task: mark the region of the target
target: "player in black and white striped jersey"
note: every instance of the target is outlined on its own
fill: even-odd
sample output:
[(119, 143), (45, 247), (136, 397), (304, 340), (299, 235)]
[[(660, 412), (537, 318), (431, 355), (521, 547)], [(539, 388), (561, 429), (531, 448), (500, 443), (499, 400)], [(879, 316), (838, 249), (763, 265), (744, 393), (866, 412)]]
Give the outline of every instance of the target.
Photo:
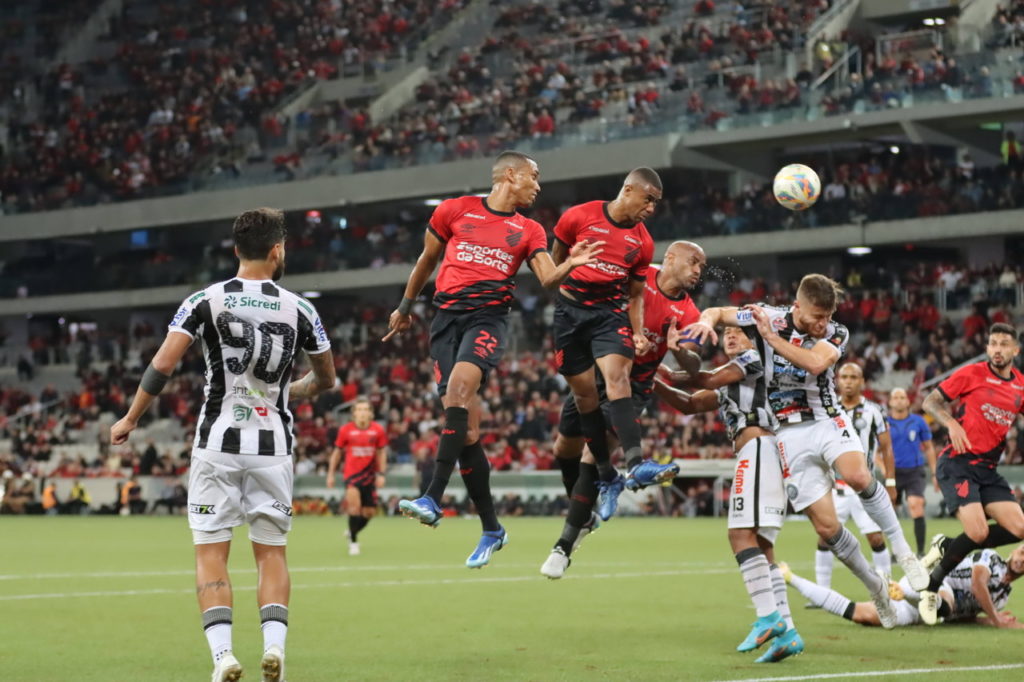
[[(205, 399), (194, 440), (189, 481), (189, 519), (195, 545), (198, 599), (214, 663), (213, 682), (239, 679), (243, 670), (231, 651), (232, 594), (226, 565), (233, 528), (248, 522), (259, 575), (258, 600), (264, 635), (263, 681), (283, 681), (284, 653), (290, 585), (284, 548), (292, 517), (292, 416), (287, 406), (288, 398), (309, 398), (335, 385), (335, 369), (329, 340), (313, 305), (275, 283), (284, 273), (286, 229), (281, 211), (263, 208), (242, 213), (234, 223), (233, 234), (240, 265), (236, 277), (188, 296), (172, 319), (165, 341), (146, 370), (127, 415), (111, 427), (111, 444), (124, 444), (194, 340), (201, 338), (206, 362)], [(314, 371), (291, 383), (293, 362), (300, 352), (306, 352)]]
[[(981, 550), (963, 560), (943, 581), (938, 593), (940, 597), (938, 611), (944, 623), (962, 623), (975, 621), (982, 615), (987, 617), (982, 622), (1003, 629), (1024, 629), (1024, 625), (1005, 609), (1012, 589), (1012, 583), (1024, 574), (1024, 546), (1018, 546), (1005, 560), (993, 549)], [(856, 603), (833, 590), (825, 588), (794, 574), (783, 564), (782, 566), (787, 582), (822, 609), (857, 623), (876, 626), (880, 624), (874, 604), (870, 602)], [(911, 588), (907, 579), (903, 578), (899, 583), (890, 583), (890, 589), (896, 609), (898, 626), (906, 626), (924, 624), (917, 607), (921, 595)]]
[[(874, 474), (877, 460), (881, 460), (886, 487), (891, 500), (895, 500), (895, 472), (894, 457), (887, 422), (881, 406), (863, 397), (864, 379), (862, 368), (855, 363), (849, 362), (840, 367), (837, 378), (840, 406), (858, 433), (865, 452), (867, 468)], [(877, 569), (886, 575), (890, 575), (892, 571), (890, 555), (881, 528), (866, 512), (857, 493), (845, 483), (837, 471), (835, 485), (832, 494), (838, 520), (842, 525), (852, 518), (861, 534), (867, 540), (872, 552), (873, 563)], [(818, 585), (830, 588), (835, 556), (819, 538), (815, 559), (815, 574)]]
[(729, 503), (728, 537), (757, 617), (750, 633), (736, 649), (742, 652), (752, 651), (774, 637), (771, 647), (757, 662), (777, 662), (803, 652), (804, 644), (793, 623), (782, 575), (774, 561), (774, 544), (784, 520), (786, 501), (783, 484), (783, 472), (775, 438), (777, 422), (768, 402), (767, 388), (771, 378), (751, 338), (756, 332), (728, 326), (722, 336), (722, 346), (730, 361), (712, 372), (701, 371), (694, 378), (682, 373), (662, 373), (662, 379), (700, 389), (692, 394), (677, 390), (659, 379), (654, 389), (660, 398), (686, 415), (718, 409), (736, 452), (736, 463)]
[(822, 541), (867, 587), (887, 628), (895, 627), (895, 613), (887, 595), (886, 582), (864, 558), (855, 537), (838, 522), (831, 492), (834, 485), (833, 469), (840, 471), (844, 481), (860, 495), (866, 512), (883, 530), (899, 563), (916, 587), (922, 588), (928, 576), (907, 543), (887, 492), (869, 473), (860, 439), (840, 408), (834, 385), (834, 366), (844, 354), (849, 335), (847, 328), (831, 320), (842, 292), (837, 283), (821, 274), (808, 274), (801, 280), (793, 305), (787, 308), (759, 305), (742, 308), (710, 308), (703, 311), (700, 321), (685, 330), (692, 338), (717, 340), (714, 329), (718, 324), (756, 326), (759, 336), (758, 347), (771, 373), (769, 400), (780, 424), (777, 440), (784, 471), (786, 493), (795, 511), (806, 513)]

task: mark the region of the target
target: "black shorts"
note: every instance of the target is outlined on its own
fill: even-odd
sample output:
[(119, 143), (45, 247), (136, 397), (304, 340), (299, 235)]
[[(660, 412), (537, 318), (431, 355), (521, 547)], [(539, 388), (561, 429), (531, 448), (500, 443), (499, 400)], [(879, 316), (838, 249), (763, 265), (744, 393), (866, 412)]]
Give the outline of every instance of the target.
[(897, 505), (903, 500), (904, 496), (909, 497), (913, 496), (923, 498), (925, 493), (927, 474), (927, 468), (923, 466), (908, 468), (896, 468), (895, 480), (896, 480)]
[(354, 487), (359, 491), (362, 508), (371, 507), (375, 508), (379, 505), (377, 490), (374, 484), (376, 474), (366, 475), (361, 473), (353, 476), (345, 480), (346, 487)]
[(434, 363), (435, 378), (440, 396), (445, 395), (449, 378), (456, 362), (469, 362), (479, 367), (483, 373), (481, 388), (486, 385), (489, 372), (497, 366), (505, 351), (507, 340), (507, 311), (503, 308), (499, 311), (481, 310), (458, 313), (439, 310), (432, 323), (430, 333), (430, 353)]
[(959, 507), (971, 503), (981, 503), (983, 506), (993, 502), (1016, 501), (1008, 482), (996, 471), (995, 467), (984, 463), (970, 465), (969, 454), (951, 457), (945, 456), (939, 458), (937, 466), (937, 479), (949, 513), (954, 514)]
[[(579, 413), (574, 396), (570, 393), (565, 399), (561, 413), (558, 431), (561, 435), (570, 438), (579, 438), (583, 436)], [(607, 430), (614, 433), (614, 429), (611, 423), (610, 407), (603, 387), (599, 386), (600, 404)], [(649, 402), (646, 398), (633, 393), (632, 399), (635, 413), (639, 419), (647, 407)]]
[(632, 360), (634, 356), (633, 332), (627, 312), (603, 308), (590, 308), (569, 301), (559, 294), (554, 315), (554, 341), (558, 371), (563, 375), (572, 376), (580, 374), (591, 368), (597, 358), (613, 354), (621, 355)]

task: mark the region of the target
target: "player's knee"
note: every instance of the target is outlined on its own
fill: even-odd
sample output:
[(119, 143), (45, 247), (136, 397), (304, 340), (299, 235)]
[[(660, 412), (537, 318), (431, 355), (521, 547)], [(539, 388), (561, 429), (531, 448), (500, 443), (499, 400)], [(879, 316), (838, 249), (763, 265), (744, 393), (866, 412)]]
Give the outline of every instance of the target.
[(249, 539), (254, 543), (272, 546), (284, 546), (287, 542), (287, 531), (284, 530), (272, 520), (263, 516), (259, 516), (252, 520), (249, 531)]
[(736, 553), (745, 549), (758, 547), (757, 536), (755, 530), (751, 528), (730, 528), (728, 531), (728, 538), (733, 552)]
[(974, 542), (978, 544), (982, 543), (988, 538), (989, 528), (987, 523), (981, 522), (983, 523), (976, 523), (964, 524), (964, 530), (966, 535)]
[(833, 519), (829, 520), (816, 520), (814, 523), (815, 530), (821, 540), (826, 541), (836, 536), (840, 531), (841, 527), (837, 519)]
[(229, 528), (212, 531), (198, 530), (192, 529), (193, 541), (195, 545), (205, 545), (226, 542), (230, 542), (232, 538), (232, 529)]
[(873, 552), (880, 552), (885, 550), (886, 546), (881, 534), (879, 533), (874, 533), (866, 535), (868, 542)]
[(624, 372), (614, 376), (610, 379), (606, 379), (606, 391), (610, 400), (614, 400), (626, 397), (630, 397), (632, 394), (628, 374)]
[(858, 469), (848, 474), (844, 473), (844, 481), (857, 492), (861, 492), (869, 488), (874, 479), (866, 469)]

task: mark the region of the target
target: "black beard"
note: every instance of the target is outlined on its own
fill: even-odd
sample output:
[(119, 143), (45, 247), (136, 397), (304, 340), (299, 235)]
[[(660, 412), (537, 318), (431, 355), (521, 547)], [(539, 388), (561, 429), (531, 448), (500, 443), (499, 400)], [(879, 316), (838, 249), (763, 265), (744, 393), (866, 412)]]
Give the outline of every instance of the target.
[(997, 369), (1001, 370), (1012, 364), (1012, 360), (1006, 360), (1000, 363), (995, 360), (990, 358), (989, 363), (990, 361), (991, 365)]

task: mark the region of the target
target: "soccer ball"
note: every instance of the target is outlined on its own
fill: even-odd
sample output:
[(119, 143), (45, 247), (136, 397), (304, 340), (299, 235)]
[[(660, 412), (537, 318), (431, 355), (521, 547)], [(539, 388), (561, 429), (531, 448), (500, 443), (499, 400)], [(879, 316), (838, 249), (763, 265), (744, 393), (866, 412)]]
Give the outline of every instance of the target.
[(779, 204), (790, 210), (797, 211), (805, 210), (814, 204), (820, 195), (821, 189), (820, 179), (813, 169), (803, 164), (790, 164), (779, 170), (774, 179), (773, 187), (774, 195)]

